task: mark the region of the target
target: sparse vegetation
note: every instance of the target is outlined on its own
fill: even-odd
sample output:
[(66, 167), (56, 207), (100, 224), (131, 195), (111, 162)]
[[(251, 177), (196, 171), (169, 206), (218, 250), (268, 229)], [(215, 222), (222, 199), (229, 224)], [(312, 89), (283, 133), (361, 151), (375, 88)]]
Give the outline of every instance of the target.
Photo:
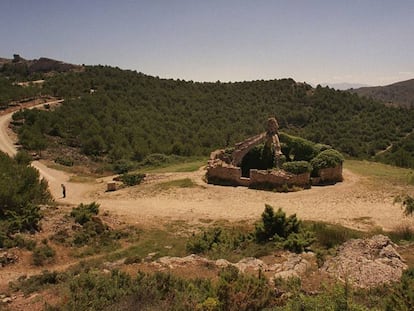
[(78, 223), (81, 225), (83, 225), (88, 222), (92, 220), (92, 216), (97, 215), (98, 215), (99, 211), (99, 204), (93, 202), (89, 204), (85, 204), (81, 203), (78, 207), (72, 209), (72, 211), (70, 214), (71, 217), (74, 217), (76, 223)]
[(394, 198), (394, 203), (400, 203), (402, 206), (404, 210), (404, 215), (408, 216), (412, 216), (412, 215), (414, 212), (414, 198), (413, 198), (409, 195), (405, 194), (407, 195), (398, 196)]
[(143, 180), (145, 178), (146, 174), (138, 173), (131, 173), (129, 174), (121, 174), (123, 175), (119, 176), (119, 180), (123, 182), (123, 184), (127, 185), (128, 186), (134, 186), (140, 184)]
[(56, 254), (55, 250), (46, 242), (48, 241), (44, 241), (41, 245), (36, 247), (33, 251), (32, 258), (33, 260), (33, 264), (37, 266), (42, 266), (46, 263), (50, 263), (54, 258)]

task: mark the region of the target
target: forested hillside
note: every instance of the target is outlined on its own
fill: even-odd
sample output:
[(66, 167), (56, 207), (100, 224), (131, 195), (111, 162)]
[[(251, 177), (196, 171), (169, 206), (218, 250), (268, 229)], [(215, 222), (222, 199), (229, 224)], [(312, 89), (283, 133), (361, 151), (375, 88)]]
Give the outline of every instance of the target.
[(12, 101), (18, 101), (30, 97), (34, 96), (39, 94), (39, 88), (31, 86), (27, 87), (22, 87), (15, 84), (10, 80), (1, 75), (0, 76), (0, 109), (4, 109), (8, 107), (9, 103)]
[[(20, 140), (27, 147), (31, 141), (42, 141), (44, 137), (53, 138), (54, 144), (63, 144), (78, 148), (83, 154), (111, 162), (122, 160), (141, 161), (147, 154), (160, 153), (188, 156), (195, 155), (206, 155), (216, 148), (226, 147), (264, 130), (265, 120), (270, 116), (277, 116), (282, 131), (304, 137), (317, 143), (328, 144), (350, 156), (364, 158), (374, 157), (378, 151), (385, 149), (392, 144), (394, 148), (405, 148), (397, 143), (414, 129), (414, 111), (385, 106), (370, 99), (362, 99), (355, 94), (321, 87), (313, 88), (309, 85), (289, 79), (230, 83), (196, 83), (189, 81), (159, 79), (136, 72), (101, 66), (86, 67), (85, 72), (58, 74), (46, 80), (42, 93), (65, 98), (65, 104), (53, 111), (27, 111), (15, 115), (15, 120), (24, 119), (24, 124), (19, 130)], [(404, 166), (413, 166), (414, 151), (404, 150)], [(394, 164), (394, 154), (386, 158), (382, 153), (382, 159)]]

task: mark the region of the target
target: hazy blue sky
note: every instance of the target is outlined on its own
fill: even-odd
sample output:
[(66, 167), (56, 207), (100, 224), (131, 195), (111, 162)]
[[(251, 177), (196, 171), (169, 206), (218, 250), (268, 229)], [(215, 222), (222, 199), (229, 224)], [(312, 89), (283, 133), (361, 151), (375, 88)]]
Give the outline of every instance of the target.
[(106, 64), (166, 78), (176, 78), (198, 81), (236, 81), (292, 77), (297, 80), (316, 84), (326, 82), (334, 83), (345, 82), (379, 85), (414, 78), (414, 0), (266, 0), (150, 0), (146, 1), (104, 0), (0, 0), (0, 57), (11, 57), (14, 52), (28, 59), (44, 56), (78, 64)]

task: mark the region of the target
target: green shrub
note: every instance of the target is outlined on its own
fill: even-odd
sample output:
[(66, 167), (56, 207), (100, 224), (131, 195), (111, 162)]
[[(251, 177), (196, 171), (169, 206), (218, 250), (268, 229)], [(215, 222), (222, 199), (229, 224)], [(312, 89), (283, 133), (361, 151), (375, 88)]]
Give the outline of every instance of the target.
[(414, 200), (411, 196), (407, 195), (402, 202), (402, 204), (404, 207), (404, 214), (407, 216), (412, 216), (412, 215), (414, 211)]
[(295, 174), (297, 175), (305, 173), (310, 172), (312, 171), (312, 167), (309, 162), (303, 161), (294, 161), (292, 162), (286, 162), (282, 165), (282, 169), (293, 174)]
[(10, 286), (13, 290), (20, 290), (26, 295), (43, 290), (46, 286), (50, 285), (54, 285), (62, 282), (66, 280), (66, 275), (62, 273), (52, 272), (45, 270), (39, 275), (34, 275), (27, 278), (19, 278), (18, 281), (11, 283)]
[(20, 248), (24, 248), (31, 251), (35, 249), (36, 245), (37, 244), (35, 240), (28, 239), (23, 236), (19, 234), (18, 234), (13, 237), (14, 246), (16, 246)]
[(340, 225), (329, 224), (320, 222), (310, 224), (306, 229), (312, 231), (315, 236), (317, 243), (321, 246), (326, 249), (332, 248), (341, 244), (351, 239), (356, 238), (360, 238), (364, 235), (361, 232), (344, 227)]
[(318, 154), (323, 151), (333, 149), (332, 146), (324, 144), (318, 143), (314, 145), (314, 147), (317, 154)]
[(222, 229), (217, 227), (206, 231), (199, 235), (193, 235), (188, 241), (186, 247), (189, 252), (198, 254), (207, 252), (208, 251), (215, 247), (221, 242), (222, 238)]
[(330, 149), (323, 151), (310, 161), (311, 164), (313, 168), (313, 174), (317, 174), (317, 172), (321, 169), (327, 168), (331, 168), (335, 167), (340, 164), (343, 163), (344, 159), (343, 155), (339, 152), (333, 149)]
[(308, 140), (298, 137), (286, 134), (287, 133), (280, 132), (279, 137), (281, 144), (283, 154), (285, 154), (288, 159), (295, 161), (309, 161), (314, 158), (317, 153), (316, 147), (314, 143)]
[(146, 174), (138, 173), (134, 173), (136, 174), (124, 174), (119, 177), (119, 178), (124, 184), (128, 186), (132, 186), (140, 184), (146, 176)]
[(284, 249), (289, 250), (296, 253), (301, 253), (311, 246), (316, 239), (315, 238), (312, 232), (307, 231), (296, 233), (289, 234), (285, 241), (283, 241), (281, 245), (282, 245)]
[(118, 174), (124, 174), (126, 173), (134, 167), (133, 163), (131, 161), (124, 159), (120, 159), (113, 164), (113, 171)]
[(55, 163), (65, 166), (67, 166), (69, 167), (74, 165), (74, 160), (72, 158), (63, 156), (62, 156), (55, 158)]
[(301, 225), (301, 223), (297, 218), (295, 214), (287, 217), (280, 207), (276, 213), (275, 213), (272, 206), (265, 204), (265, 210), (262, 215), (262, 222), (256, 225), (255, 235), (257, 242), (261, 243), (273, 240), (275, 237), (285, 239), (292, 233), (298, 233)]
[(24, 157), (20, 156), (15, 159), (10, 158), (7, 154), (0, 152), (0, 173), (1, 177), (0, 182), (0, 243), (3, 245), (14, 233), (26, 231), (33, 232), (39, 230), (39, 222), (42, 217), (39, 206), (41, 204), (48, 204), (51, 200), (51, 196), (48, 190), (48, 183), (43, 179), (39, 181), (39, 172), (34, 168), (27, 165), (27, 161), (23, 160)]
[(140, 162), (140, 166), (160, 166), (164, 165), (168, 163), (171, 163), (181, 158), (182, 159), (180, 156), (170, 155), (170, 156), (160, 153), (154, 153), (146, 156), (142, 162)]
[(54, 234), (52, 235), (50, 239), (58, 243), (65, 244), (68, 240), (70, 236), (67, 230), (68, 229), (61, 229), (63, 230), (59, 230)]
[(105, 236), (104, 232), (105, 233), (107, 231), (108, 227), (102, 223), (102, 222), (99, 218), (95, 218), (89, 220), (82, 224), (82, 229), (77, 232), (76, 233), (73, 238), (73, 243), (77, 246), (82, 246), (87, 244), (92, 240), (95, 238), (99, 238), (99, 239), (101, 243)]
[(18, 164), (23, 165), (28, 165), (31, 163), (32, 159), (31, 155), (28, 152), (24, 150), (19, 150), (14, 157), (14, 158)]
[(56, 254), (53, 248), (51, 248), (48, 244), (44, 244), (40, 246), (35, 248), (32, 255), (33, 264), (37, 266), (41, 266), (52, 261)]
[(91, 220), (93, 215), (98, 215), (99, 211), (99, 206), (100, 205), (95, 202), (93, 202), (89, 204), (85, 204), (81, 203), (78, 207), (72, 209), (70, 216), (75, 218), (75, 222), (80, 224), (82, 225)]
[(414, 268), (411, 268), (403, 272), (400, 283), (396, 284), (391, 293), (386, 299), (386, 303), (385, 308), (386, 311), (403, 311), (414, 310)]
[(82, 273), (77, 277), (72, 279), (69, 285), (70, 294), (69, 295), (69, 300), (66, 305), (66, 309), (71, 310), (104, 310), (104, 308), (113, 304), (126, 295), (131, 292), (132, 285), (131, 278), (125, 273), (117, 271), (112, 271), (111, 275), (107, 276), (100, 274), (91, 272), (87, 273)]

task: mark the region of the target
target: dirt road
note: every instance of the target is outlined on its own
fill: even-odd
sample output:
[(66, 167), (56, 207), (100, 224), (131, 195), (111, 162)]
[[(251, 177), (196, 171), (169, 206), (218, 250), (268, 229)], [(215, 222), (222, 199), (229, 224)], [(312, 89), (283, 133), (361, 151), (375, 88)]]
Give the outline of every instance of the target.
[[(364, 178), (344, 169), (344, 181), (333, 186), (321, 187), (314, 187), (309, 190), (287, 193), (276, 193), (249, 189), (242, 187), (224, 187), (205, 184), (202, 180), (204, 172), (201, 168), (198, 172), (188, 173), (154, 174), (152, 181), (145, 182), (141, 185), (112, 192), (106, 192), (106, 182), (111, 178), (106, 178), (87, 183), (78, 183), (70, 182), (70, 174), (47, 167), (39, 161), (34, 161), (32, 165), (38, 169), (41, 175), (48, 180), (54, 198), (60, 203), (77, 204), (95, 201), (101, 204), (101, 208), (119, 216), (129, 223), (147, 223), (156, 224), (163, 221), (176, 220), (183, 220), (190, 223), (197, 223), (201, 221), (223, 219), (231, 221), (246, 220), (251, 221), (259, 218), (265, 204), (269, 204), (276, 208), (281, 207), (289, 214), (296, 213), (301, 219), (312, 220), (319, 220), (342, 224), (350, 227), (362, 229), (371, 229), (375, 227), (380, 227), (386, 230), (391, 230), (405, 222), (414, 225), (413, 220), (403, 216), (401, 207), (393, 204), (394, 196), (399, 193), (397, 189), (386, 189), (373, 185)], [(13, 135), (8, 128), (11, 114), (0, 116), (0, 149), (12, 155), (16, 152)], [(165, 190), (158, 185), (171, 179), (191, 178), (199, 186), (191, 188), (173, 188)], [(67, 198), (62, 199), (60, 186), (63, 182), (67, 187)]]

